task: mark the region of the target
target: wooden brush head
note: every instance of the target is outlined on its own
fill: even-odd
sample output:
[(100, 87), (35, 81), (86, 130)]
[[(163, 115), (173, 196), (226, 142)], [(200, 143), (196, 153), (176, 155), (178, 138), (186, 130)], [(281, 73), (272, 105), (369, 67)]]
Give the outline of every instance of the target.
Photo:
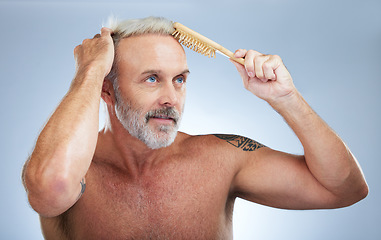
[(244, 58), (235, 58), (233, 53), (227, 49), (223, 47), (217, 43), (200, 34), (177, 22), (172, 24), (175, 30), (172, 34), (180, 43), (190, 49), (209, 57), (216, 57), (216, 51), (220, 52), (224, 55), (237, 62), (244, 65)]

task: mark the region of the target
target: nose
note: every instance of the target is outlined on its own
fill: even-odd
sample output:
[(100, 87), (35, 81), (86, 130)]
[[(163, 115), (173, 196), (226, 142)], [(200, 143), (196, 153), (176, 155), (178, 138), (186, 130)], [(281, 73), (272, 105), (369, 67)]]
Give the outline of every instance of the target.
[(177, 104), (178, 100), (177, 92), (174, 85), (172, 83), (168, 83), (168, 84), (163, 85), (160, 90), (161, 90), (160, 99), (160, 105), (164, 105), (170, 107), (174, 106)]

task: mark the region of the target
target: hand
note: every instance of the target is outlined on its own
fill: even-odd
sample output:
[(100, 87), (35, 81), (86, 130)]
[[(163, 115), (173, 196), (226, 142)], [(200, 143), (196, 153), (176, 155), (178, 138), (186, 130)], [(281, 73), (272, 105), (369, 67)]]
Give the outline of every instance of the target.
[(114, 46), (113, 41), (111, 37), (111, 29), (105, 28), (101, 28), (101, 34), (96, 34), (93, 39), (87, 39), (83, 40), (82, 44), (77, 46), (74, 50), (74, 54), (76, 62), (76, 67), (77, 73), (82, 71), (91, 70), (95, 70), (97, 73), (102, 74), (102, 80), (110, 72), (114, 59)]
[(253, 50), (248, 50), (240, 49), (235, 52), (235, 57), (240, 58), (245, 58), (245, 66), (232, 61), (242, 78), (245, 88), (258, 97), (270, 103), (280, 100), (284, 97), (289, 95), (296, 91), (294, 84), (293, 84), (291, 76), (279, 56), (275, 55), (265, 55)]

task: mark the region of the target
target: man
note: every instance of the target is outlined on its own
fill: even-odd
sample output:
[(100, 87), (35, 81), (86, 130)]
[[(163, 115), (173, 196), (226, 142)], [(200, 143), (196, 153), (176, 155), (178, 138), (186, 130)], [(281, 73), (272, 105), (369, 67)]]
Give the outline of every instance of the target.
[[(74, 50), (77, 70), (69, 90), (41, 132), (33, 152), (24, 167), (23, 178), (30, 204), (40, 215), (43, 233), (46, 239), (232, 239), (232, 212), (235, 198), (240, 197), (259, 204), (286, 209), (311, 209), (336, 208), (348, 206), (364, 198), (368, 192), (367, 184), (353, 155), (340, 138), (313, 111), (304, 100), (293, 84), (291, 77), (279, 56), (261, 54), (252, 50), (236, 50), (235, 57), (245, 57), (245, 66), (234, 63), (243, 80), (245, 88), (258, 97), (267, 101), (287, 122), (301, 141), (305, 151), (304, 156), (297, 156), (273, 150), (245, 137), (228, 135), (215, 135), (193, 136), (177, 131), (184, 105), (186, 82), (189, 72), (183, 47), (171, 36), (173, 29), (170, 21), (160, 18), (148, 18), (124, 22), (103, 29), (92, 39), (87, 39)], [(98, 132), (99, 103), (100, 97), (106, 102), (108, 117), (104, 129)]]

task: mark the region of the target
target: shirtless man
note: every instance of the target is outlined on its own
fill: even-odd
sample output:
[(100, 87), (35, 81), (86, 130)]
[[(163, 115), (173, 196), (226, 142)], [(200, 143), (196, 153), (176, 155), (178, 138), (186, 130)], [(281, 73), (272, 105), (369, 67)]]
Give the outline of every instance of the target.
[[(189, 72), (184, 51), (180, 44), (170, 35), (173, 31), (170, 20), (154, 18), (148, 18), (103, 29), (92, 39), (87, 39), (74, 50), (76, 62), (76, 73), (69, 90), (41, 132), (33, 152), (24, 167), (23, 178), (30, 204), (40, 215), (42, 229), (45, 239), (232, 239), (232, 214), (234, 202), (237, 197), (268, 206), (287, 209), (328, 209), (348, 206), (364, 198), (369, 190), (356, 160), (344, 143), (308, 105), (294, 86), (290, 75), (279, 56), (261, 54), (252, 50), (236, 50), (235, 57), (245, 57), (245, 66), (234, 63), (243, 80), (245, 88), (258, 97), (267, 101), (288, 123), (300, 140), (306, 155), (298, 156), (276, 151), (244, 137), (228, 135), (213, 135), (193, 136), (177, 131), (183, 109), (187, 79)], [(98, 132), (98, 124), (100, 97), (106, 102), (108, 117), (104, 129)]]

